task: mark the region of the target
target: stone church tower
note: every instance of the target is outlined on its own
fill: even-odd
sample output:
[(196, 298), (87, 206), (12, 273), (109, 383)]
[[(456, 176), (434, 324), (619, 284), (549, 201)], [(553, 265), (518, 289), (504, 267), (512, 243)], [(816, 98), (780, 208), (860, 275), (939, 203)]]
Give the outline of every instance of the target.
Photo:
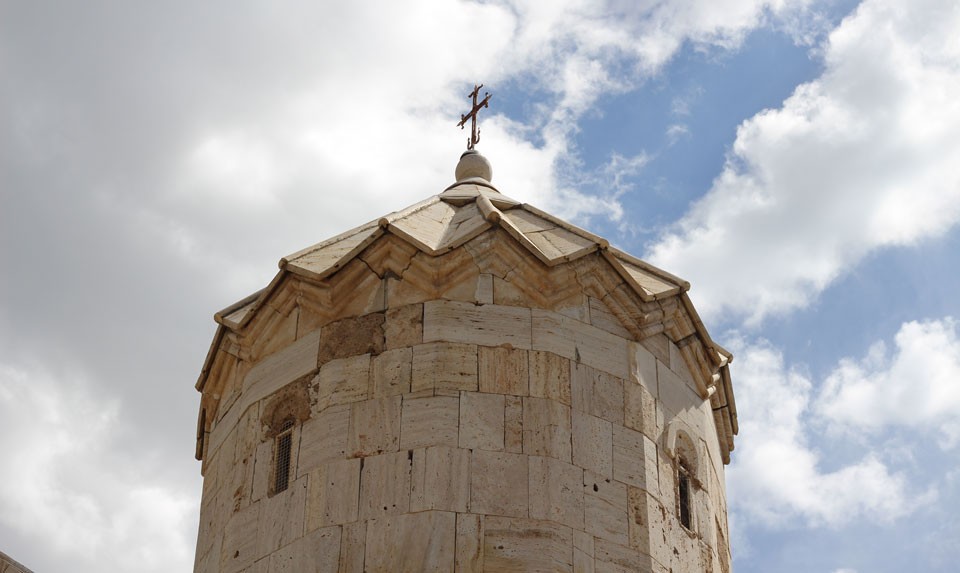
[(491, 183), (490, 164), (472, 149), (462, 156), (453, 185), (436, 196), (281, 259), (279, 273), (267, 287), (217, 314), (218, 328), (196, 388), (202, 393), (196, 451), (204, 478), (195, 572), (211, 573), (492, 571), (625, 572), (729, 572), (730, 556), (724, 474), (738, 425), (728, 368), (729, 354), (711, 340), (689, 299), (686, 282), (610, 246), (607, 241), (500, 193)]

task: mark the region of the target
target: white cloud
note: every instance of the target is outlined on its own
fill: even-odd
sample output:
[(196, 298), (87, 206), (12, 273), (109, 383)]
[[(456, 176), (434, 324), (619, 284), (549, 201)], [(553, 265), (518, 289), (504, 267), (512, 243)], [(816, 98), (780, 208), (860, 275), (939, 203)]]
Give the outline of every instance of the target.
[(0, 489), (0, 524), (24, 535), (43, 540), (43, 551), (16, 553), (19, 560), (40, 568), (54, 553), (70, 558), (74, 570), (158, 571), (190, 570), (198, 500), (184, 495), (175, 484), (164, 483), (145, 467), (143, 459), (132, 460), (114, 449), (124, 438), (116, 417), (120, 406), (116, 401), (95, 398), (86, 391), (87, 383), (75, 374), (59, 379), (40, 369), (29, 370), (0, 363), (0, 448), (6, 461), (4, 487)]
[(891, 426), (897, 426), (935, 431), (937, 440), (944, 448), (956, 446), (960, 441), (960, 323), (950, 317), (922, 322), (913, 321), (902, 324), (895, 337), (895, 349), (891, 350), (882, 341), (873, 345), (867, 355), (859, 360), (844, 358), (827, 378), (817, 401), (817, 411), (829, 422), (843, 428), (865, 430), (876, 430)]
[(711, 317), (727, 311), (756, 323), (764, 317), (807, 305), (820, 292), (869, 253), (884, 247), (912, 244), (943, 233), (960, 221), (960, 101), (955, 95), (960, 92), (960, 12), (950, 0), (929, 0), (907, 3), (894, 0), (866, 0), (831, 33), (823, 51), (826, 69), (820, 78), (798, 87), (779, 109), (764, 110), (740, 126), (726, 165), (707, 195), (693, 205), (681, 222), (650, 249), (650, 259), (698, 285), (693, 295), (702, 313)]
[(748, 520), (773, 525), (786, 525), (797, 521), (813, 526), (825, 525), (837, 527), (857, 519), (866, 518), (877, 521), (891, 521), (914, 510), (917, 500), (910, 497), (905, 477), (892, 471), (876, 456), (868, 453), (863, 459), (830, 471), (824, 470), (821, 455), (808, 439), (807, 428), (811, 418), (811, 382), (804, 374), (785, 365), (781, 352), (765, 342), (747, 343), (741, 340), (732, 345), (737, 358), (733, 365), (737, 388), (738, 409), (741, 413), (737, 450), (727, 474), (732, 511)]

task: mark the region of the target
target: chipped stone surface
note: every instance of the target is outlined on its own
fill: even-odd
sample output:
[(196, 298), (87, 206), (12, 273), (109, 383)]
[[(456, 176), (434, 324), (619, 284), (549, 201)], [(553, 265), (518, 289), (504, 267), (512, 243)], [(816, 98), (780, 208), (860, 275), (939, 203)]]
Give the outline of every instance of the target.
[(359, 519), (363, 520), (390, 514), (401, 514), (409, 511), (411, 482), (412, 454), (404, 451), (365, 458), (361, 469), (360, 486)]
[(385, 317), (383, 313), (374, 313), (361, 316), (348, 318), (328, 324), (321, 329), (319, 344), (318, 364), (323, 365), (331, 360), (365, 354), (378, 354), (384, 350), (384, 335), (383, 326)]
[(604, 476), (585, 471), (583, 488), (585, 515), (585, 530), (596, 537), (627, 545), (629, 541), (628, 512), (627, 507), (627, 486)]
[(314, 413), (318, 413), (333, 405), (356, 402), (366, 399), (368, 395), (370, 358), (369, 354), (362, 355), (332, 360), (323, 365), (314, 379), (311, 383), (310, 390), (311, 409)]
[(385, 349), (403, 348), (420, 344), (423, 340), (423, 304), (412, 304), (387, 310), (384, 326), (385, 344)]

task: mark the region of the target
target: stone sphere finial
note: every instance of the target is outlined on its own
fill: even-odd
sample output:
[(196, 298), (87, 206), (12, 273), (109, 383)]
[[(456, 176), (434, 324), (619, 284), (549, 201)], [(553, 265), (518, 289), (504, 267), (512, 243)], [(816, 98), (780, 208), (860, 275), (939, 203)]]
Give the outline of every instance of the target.
[(460, 181), (471, 178), (479, 178), (489, 182), (492, 180), (492, 167), (488, 160), (475, 149), (464, 151), (455, 170), (456, 181)]

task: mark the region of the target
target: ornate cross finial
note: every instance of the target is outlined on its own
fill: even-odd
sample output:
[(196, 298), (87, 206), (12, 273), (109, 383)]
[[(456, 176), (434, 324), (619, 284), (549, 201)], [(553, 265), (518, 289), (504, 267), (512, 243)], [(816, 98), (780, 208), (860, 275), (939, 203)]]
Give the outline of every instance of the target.
[(467, 149), (471, 151), (480, 140), (480, 132), (477, 126), (477, 113), (482, 108), (488, 107), (488, 103), (491, 97), (490, 93), (485, 93), (484, 99), (478, 103), (477, 99), (479, 94), (479, 90), (483, 87), (483, 84), (475, 85), (473, 91), (467, 96), (472, 98), (472, 108), (470, 112), (464, 115), (462, 113), (460, 122), (458, 124), (463, 130), (467, 119), (471, 120), (472, 131), (467, 143)]

